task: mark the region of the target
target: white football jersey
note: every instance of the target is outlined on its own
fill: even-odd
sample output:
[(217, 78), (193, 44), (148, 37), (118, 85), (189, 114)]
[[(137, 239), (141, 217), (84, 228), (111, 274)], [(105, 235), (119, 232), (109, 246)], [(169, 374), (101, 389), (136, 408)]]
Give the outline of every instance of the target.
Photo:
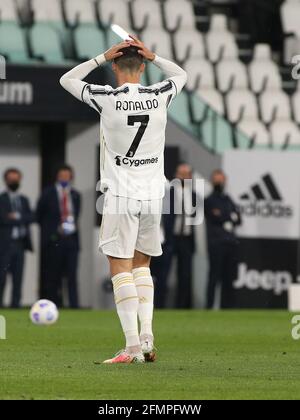
[[(101, 119), (101, 154), (100, 159), (101, 185), (100, 189), (103, 193), (108, 189), (114, 195), (140, 200), (158, 199), (163, 197), (165, 184), (164, 165), (165, 132), (167, 121), (167, 109), (173, 99), (182, 89), (186, 81), (186, 74), (179, 66), (162, 58), (156, 57), (154, 64), (162, 68), (169, 77), (166, 81), (146, 87), (139, 84), (126, 83), (116, 89), (108, 85), (102, 86), (75, 81), (74, 76), (82, 76), (91, 66), (93, 69), (93, 62), (82, 64), (65, 75), (61, 82), (63, 86), (78, 98), (100, 113)], [(96, 62), (103, 61), (102, 55)]]
[(104, 192), (108, 188), (112, 194), (142, 200), (155, 199), (163, 197), (165, 180), (164, 171), (164, 160), (165, 132), (167, 120), (167, 109), (172, 99), (176, 94), (176, 87), (170, 79), (149, 87), (144, 87), (139, 84), (126, 84), (116, 89), (109, 86), (86, 85), (82, 96), (83, 101), (99, 112), (101, 116), (101, 168), (101, 191)]

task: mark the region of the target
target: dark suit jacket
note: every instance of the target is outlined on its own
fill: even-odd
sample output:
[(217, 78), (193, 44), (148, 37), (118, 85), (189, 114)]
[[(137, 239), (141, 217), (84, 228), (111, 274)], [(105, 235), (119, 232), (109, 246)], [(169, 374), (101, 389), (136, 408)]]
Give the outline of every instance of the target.
[(7, 217), (9, 213), (13, 212), (9, 195), (6, 191), (0, 195), (0, 253), (3, 253), (8, 247), (12, 240), (12, 233), (13, 227), (24, 226), (25, 228), (24, 246), (26, 250), (32, 251), (32, 243), (30, 231), (29, 226), (34, 220), (34, 215), (30, 208), (28, 199), (24, 196), (20, 194), (21, 208), (21, 218), (18, 220), (12, 220)]
[[(39, 200), (36, 213), (36, 217), (41, 229), (41, 243), (42, 247), (47, 245), (52, 242), (56, 242), (59, 238), (58, 230), (61, 223), (60, 203), (59, 202), (56, 186), (51, 186), (44, 190)], [(75, 223), (77, 227), (77, 231), (74, 235), (75, 246), (79, 249), (79, 244), (78, 221), (80, 213), (81, 199), (79, 192), (71, 188), (71, 195), (74, 215)]]
[[(174, 230), (177, 214), (175, 214), (175, 192), (174, 187), (171, 187), (169, 194), (169, 200), (170, 198), (169, 207), (170, 211), (169, 214), (162, 214), (162, 221), (165, 237), (165, 244), (166, 246), (170, 245), (174, 245), (176, 241)], [(195, 238), (194, 227), (195, 226), (191, 225), (191, 231), (190, 235), (186, 236), (186, 237), (190, 238), (192, 245), (192, 251), (195, 252)], [(192, 197), (193, 205), (196, 201), (196, 194), (193, 190)]]
[[(235, 235), (235, 231), (227, 231), (224, 227), (224, 223), (228, 222), (232, 223), (234, 227), (241, 225), (241, 220), (240, 211), (228, 194), (213, 192), (205, 199), (205, 210), (206, 226), (208, 246), (213, 245), (216, 243), (225, 242), (236, 242), (237, 240)], [(236, 214), (236, 220), (232, 220), (232, 213)], [(215, 209), (220, 211), (219, 215), (214, 214)]]

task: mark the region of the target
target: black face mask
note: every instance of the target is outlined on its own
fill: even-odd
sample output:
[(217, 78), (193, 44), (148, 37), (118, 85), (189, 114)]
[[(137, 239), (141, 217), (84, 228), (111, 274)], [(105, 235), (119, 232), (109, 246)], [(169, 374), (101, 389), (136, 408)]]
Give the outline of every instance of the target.
[(224, 184), (215, 184), (214, 187), (214, 191), (218, 193), (223, 193), (225, 188)]
[(10, 191), (15, 192), (19, 189), (20, 185), (18, 182), (13, 182), (7, 185), (7, 186)]

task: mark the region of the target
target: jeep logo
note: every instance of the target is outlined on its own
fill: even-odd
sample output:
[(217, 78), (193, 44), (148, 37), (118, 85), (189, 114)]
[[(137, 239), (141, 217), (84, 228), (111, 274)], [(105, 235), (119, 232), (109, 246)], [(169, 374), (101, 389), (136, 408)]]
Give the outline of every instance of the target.
[(289, 272), (285, 271), (277, 271), (265, 270), (261, 272), (257, 270), (253, 269), (248, 269), (247, 265), (241, 262), (238, 269), (238, 277), (233, 285), (235, 289), (248, 288), (246, 289), (253, 290), (262, 289), (268, 291), (273, 291), (274, 294), (278, 296), (287, 291), (288, 287), (293, 281), (292, 276)]

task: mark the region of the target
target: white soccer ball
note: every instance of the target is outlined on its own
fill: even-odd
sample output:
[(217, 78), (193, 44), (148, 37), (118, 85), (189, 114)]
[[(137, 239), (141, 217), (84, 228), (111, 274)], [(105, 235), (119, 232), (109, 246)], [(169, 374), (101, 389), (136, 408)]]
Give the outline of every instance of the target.
[(55, 303), (54, 303), (49, 300), (43, 299), (38, 301), (31, 307), (30, 314), (30, 318), (33, 323), (39, 325), (49, 325), (53, 324), (57, 321), (59, 316), (59, 312)]

